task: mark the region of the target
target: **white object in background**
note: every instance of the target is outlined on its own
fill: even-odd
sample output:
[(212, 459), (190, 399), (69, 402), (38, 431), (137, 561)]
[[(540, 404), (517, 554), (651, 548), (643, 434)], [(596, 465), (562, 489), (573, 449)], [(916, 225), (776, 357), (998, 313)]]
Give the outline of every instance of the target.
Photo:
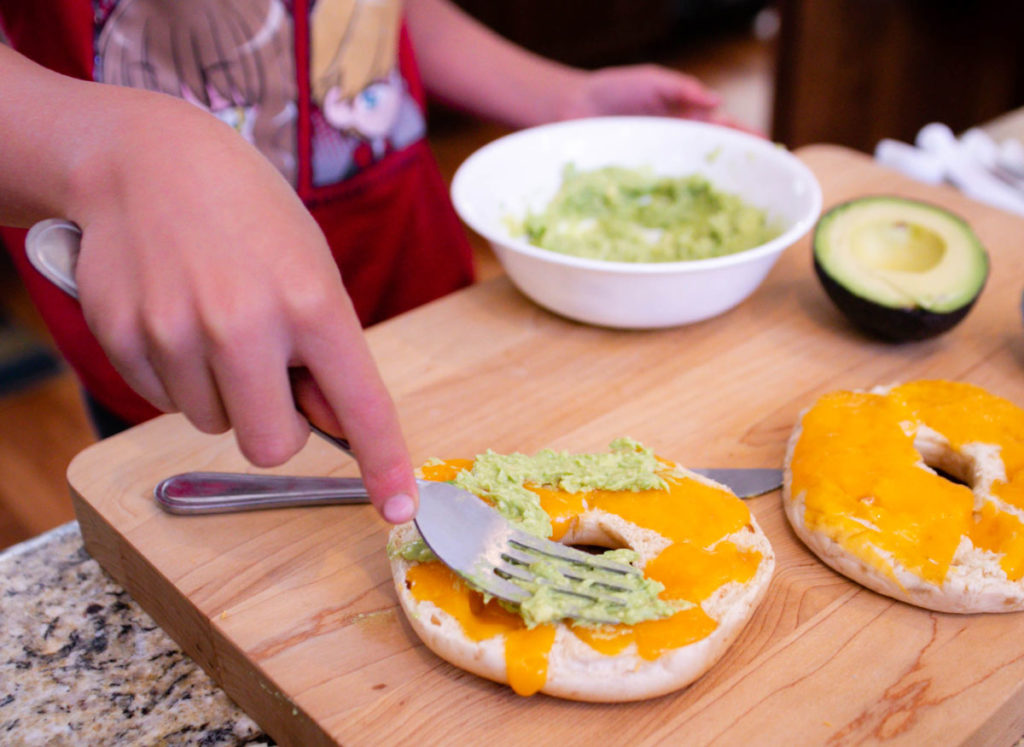
[(965, 150), (970, 155), (992, 174), (1018, 191), (1024, 196), (1024, 165), (1021, 161), (1024, 157), (1024, 149), (1018, 141), (1009, 139), (1002, 145), (998, 143), (985, 132), (977, 128), (972, 128), (961, 135), (960, 142)]
[(890, 139), (883, 139), (877, 144), (874, 155), (876, 161), (881, 165), (891, 168), (919, 181), (929, 184), (938, 184), (944, 181), (945, 169), (942, 159), (932, 154), (917, 148), (909, 144)]
[(957, 183), (957, 185), (964, 194), (976, 200), (1024, 217), (1024, 199), (1009, 191), (1009, 189), (997, 184), (965, 183)]
[(970, 128), (959, 137), (959, 142), (965, 152), (985, 168), (991, 170), (998, 165), (998, 156), (999, 148), (997, 144), (987, 133), (977, 128)]
[[(504, 136), (473, 153), (457, 170), (450, 190), (457, 213), (468, 226), (488, 240), (513, 283), (534, 302), (568, 318), (605, 327), (643, 329), (682, 325), (720, 315), (746, 299), (762, 282), (785, 249), (807, 233), (819, 217), (822, 201), (820, 186), (812, 172), (794, 155), (769, 141), (727, 127), (663, 117), (601, 117), (545, 125)], [(679, 176), (700, 173), (718, 188), (762, 209), (783, 228), (780, 236), (758, 247), (727, 256), (691, 261), (648, 263), (613, 262), (571, 256), (538, 248), (511, 234), (507, 219), (521, 219), (529, 209), (540, 211), (557, 192), (567, 162), (584, 171), (612, 165), (630, 168), (649, 167), (659, 174)]]
[(1019, 140), (1010, 138), (1000, 143), (997, 158), (1000, 165), (1018, 177), (1024, 180), (1024, 145)]
[[(915, 141), (918, 147), (940, 159), (944, 166), (946, 179), (956, 186), (969, 197), (1005, 210), (1024, 216), (1024, 194), (994, 174), (980, 162), (972, 152), (960, 142), (947, 126), (939, 123), (932, 123), (921, 129)], [(977, 136), (973, 137), (975, 152), (979, 150), (980, 140)]]
[(922, 128), (918, 133), (915, 139), (915, 144), (918, 148), (941, 157), (945, 157), (959, 150), (959, 144), (955, 135), (947, 125), (939, 123), (930, 123)]

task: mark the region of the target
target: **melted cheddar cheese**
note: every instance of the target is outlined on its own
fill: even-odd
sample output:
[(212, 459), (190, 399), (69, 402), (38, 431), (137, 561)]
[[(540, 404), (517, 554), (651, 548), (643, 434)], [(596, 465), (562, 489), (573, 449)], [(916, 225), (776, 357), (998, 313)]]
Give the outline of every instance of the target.
[(977, 500), (972, 488), (920, 467), (922, 456), (913, 443), (920, 423), (943, 435), (959, 454), (967, 443), (996, 445), (1006, 470), (1006, 480), (995, 480), (990, 492), (1007, 504), (1024, 509), (1024, 410), (971, 384), (945, 381), (916, 381), (892, 389), (887, 394), (841, 391), (823, 396), (802, 418), (802, 431), (791, 455), (791, 500), (803, 495), (805, 505), (804, 522), (809, 530), (822, 532), (847, 550), (898, 583), (893, 568), (895, 562), (932, 584), (942, 585), (963, 537), (968, 537), (975, 547), (997, 553), (1008, 578), (1015, 581), (1024, 576), (1024, 526), (1018, 517), (990, 501)]
[[(718, 624), (704, 612), (699, 604), (727, 582), (747, 582), (753, 577), (763, 558), (757, 551), (745, 551), (723, 538), (751, 523), (748, 507), (730, 492), (675, 475), (667, 464), (663, 476), (669, 489), (632, 492), (594, 491), (571, 493), (528, 485), (552, 520), (555, 540), (564, 536), (576, 518), (589, 508), (606, 511), (644, 528), (652, 529), (672, 542), (644, 568), (645, 575), (665, 585), (660, 597), (667, 600), (685, 599), (695, 604), (667, 618), (629, 625), (573, 626), (568, 629), (593, 649), (605, 655), (617, 655), (633, 645), (639, 657), (652, 661), (667, 651), (701, 640), (713, 632)], [(415, 599), (431, 601), (458, 621), (467, 637), (475, 642), (503, 635), (508, 684), (522, 696), (540, 691), (546, 680), (548, 655), (554, 642), (556, 626), (548, 623), (528, 629), (520, 616), (505, 609), (493, 600), (484, 603), (482, 594), (473, 590), (443, 564), (437, 561), (412, 566), (407, 573), (407, 583)], [(427, 480), (452, 480), (458, 470), (470, 468), (471, 462), (459, 460), (425, 466), (422, 471)]]

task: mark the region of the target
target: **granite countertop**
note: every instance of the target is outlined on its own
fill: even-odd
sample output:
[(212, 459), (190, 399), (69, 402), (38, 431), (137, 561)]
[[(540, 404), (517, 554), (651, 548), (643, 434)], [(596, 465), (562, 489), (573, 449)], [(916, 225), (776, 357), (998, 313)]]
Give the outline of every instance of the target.
[(77, 522), (71, 522), (0, 553), (0, 577), (5, 579), (0, 608), (0, 743), (24, 745), (159, 744), (164, 745), (273, 745), (273, 741), (195, 664), (85, 551)]

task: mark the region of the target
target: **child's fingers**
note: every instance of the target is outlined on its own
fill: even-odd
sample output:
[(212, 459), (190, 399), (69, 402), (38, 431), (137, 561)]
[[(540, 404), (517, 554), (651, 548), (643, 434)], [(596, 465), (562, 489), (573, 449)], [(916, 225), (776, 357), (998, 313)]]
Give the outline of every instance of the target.
[(344, 428), (335, 414), (326, 398), (306, 367), (294, 368), (289, 370), (292, 391), (298, 410), (306, 416), (312, 424), (329, 434), (338, 438), (345, 438)]
[[(158, 409), (165, 412), (176, 411), (176, 406), (164, 386), (161, 378), (154, 369), (147, 353), (147, 346), (138, 323), (135, 308), (126, 302), (119, 304), (109, 302), (110, 293), (105, 286), (95, 291), (90, 280), (82, 277), (88, 273), (78, 272), (79, 291), (87, 324), (106, 354), (108, 360), (116, 371), (132, 389)], [(107, 296), (106, 302), (90, 303), (91, 298), (98, 295), (102, 299)]]
[(198, 325), (193, 309), (187, 304), (170, 303), (156, 308), (148, 306), (140, 324), (146, 344), (146, 358), (176, 410), (183, 412), (198, 430), (208, 433), (218, 433), (227, 430), (230, 424), (222, 402), (220, 393), (204, 349), (204, 339), (197, 332)]
[(378, 373), (368, 348), (353, 315), (351, 324), (341, 323), (333, 326), (331, 333), (308, 339), (301, 353), (302, 359), (344, 432), (360, 465), (361, 474), (372, 502), (384, 518), (391, 523), (402, 523), (414, 518), (418, 502), (418, 494), (410, 460), (394, 405)]
[(213, 359), (216, 380), (223, 399), (223, 404), (241, 452), (252, 463), (263, 467), (275, 466), (286, 461), (301, 449), (308, 437), (308, 428), (296, 412), (287, 367), (287, 357), (279, 340), (254, 334), (243, 344), (218, 352)]
[(662, 97), (669, 106), (678, 108), (701, 109), (711, 111), (722, 105), (720, 95), (708, 88), (696, 78), (685, 74), (666, 70), (661, 85)]

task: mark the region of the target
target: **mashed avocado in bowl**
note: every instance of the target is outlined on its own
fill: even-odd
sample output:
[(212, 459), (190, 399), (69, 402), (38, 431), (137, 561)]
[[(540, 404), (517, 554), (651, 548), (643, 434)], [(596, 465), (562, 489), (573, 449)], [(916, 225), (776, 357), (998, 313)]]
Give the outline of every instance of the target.
[(514, 286), (536, 303), (569, 319), (617, 329), (653, 329), (693, 323), (714, 317), (738, 305), (755, 291), (784, 251), (811, 230), (821, 209), (821, 190), (813, 173), (796, 156), (771, 141), (718, 125), (664, 117), (598, 117), (551, 124), (512, 133), (481, 147), (460, 166), (452, 180), (451, 195), (456, 211), (469, 228), (487, 240)]
[(564, 166), (560, 189), (542, 211), (530, 211), (520, 220), (509, 218), (510, 231), (537, 247), (578, 257), (623, 262), (674, 262), (724, 256), (756, 247), (778, 236), (782, 231), (770, 223), (764, 211), (747, 203), (737, 195), (719, 190), (703, 175), (667, 176), (655, 174), (651, 167), (631, 168), (612, 166), (582, 171), (572, 162)]

